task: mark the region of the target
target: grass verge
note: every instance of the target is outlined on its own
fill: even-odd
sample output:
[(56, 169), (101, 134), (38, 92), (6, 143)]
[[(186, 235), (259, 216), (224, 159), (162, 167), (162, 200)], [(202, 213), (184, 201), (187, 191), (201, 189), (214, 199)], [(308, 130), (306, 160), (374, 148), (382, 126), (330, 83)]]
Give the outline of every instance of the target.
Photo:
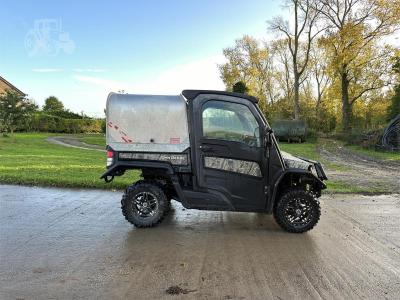
[(112, 183), (108, 184), (98, 178), (105, 170), (105, 162), (106, 158), (104, 153), (97, 151), (86, 150), (66, 147), (49, 143), (45, 139), (52, 134), (34, 133), (29, 133), (25, 134), (16, 134), (12, 137), (0, 137), (0, 183), (35, 185), (66, 187), (77, 187), (111, 189), (120, 189), (124, 188), (131, 183), (139, 179), (139, 172), (133, 171), (127, 172), (125, 176), (117, 177)]
[(343, 193), (341, 194), (350, 193), (371, 194), (375, 194), (386, 193), (387, 189), (388, 188), (382, 187), (361, 187), (353, 185), (350, 184), (345, 182), (339, 181), (327, 180), (329, 181), (326, 181), (327, 186), (327, 190), (325, 190), (329, 193)]

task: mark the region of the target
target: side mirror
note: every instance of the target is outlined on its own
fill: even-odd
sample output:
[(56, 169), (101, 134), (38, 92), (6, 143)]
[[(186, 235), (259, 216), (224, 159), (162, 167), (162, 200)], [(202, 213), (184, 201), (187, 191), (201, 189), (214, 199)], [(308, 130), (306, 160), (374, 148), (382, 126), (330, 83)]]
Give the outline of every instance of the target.
[(273, 132), (274, 131), (270, 128), (266, 128), (264, 132), (265, 132), (264, 135), (264, 147), (266, 148), (271, 147), (272, 143), (272, 139), (271, 135)]

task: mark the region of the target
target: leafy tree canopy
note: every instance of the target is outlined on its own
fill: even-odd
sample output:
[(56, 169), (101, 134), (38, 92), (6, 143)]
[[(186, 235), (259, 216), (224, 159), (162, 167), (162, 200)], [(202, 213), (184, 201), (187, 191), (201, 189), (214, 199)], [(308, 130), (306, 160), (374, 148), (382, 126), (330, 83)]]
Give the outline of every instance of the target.
[(395, 88), (393, 97), (392, 97), (390, 106), (388, 108), (388, 120), (390, 120), (397, 116), (400, 112), (400, 57), (396, 57), (393, 65), (393, 69), (396, 74), (397, 74), (398, 80), (397, 84)]
[(233, 86), (232, 91), (235, 92), (245, 94), (247, 93), (249, 89), (248, 89), (246, 85), (243, 81), (238, 81), (240, 82), (236, 82)]
[(64, 110), (64, 106), (62, 102), (56, 97), (54, 96), (49, 96), (45, 101), (43, 108), (44, 111), (62, 111)]
[(0, 96), (0, 124), (3, 130), (12, 134), (18, 126), (22, 125), (26, 122), (29, 122), (31, 116), (33, 112), (37, 111), (38, 107), (37, 105), (19, 94), (11, 91), (8, 91)]

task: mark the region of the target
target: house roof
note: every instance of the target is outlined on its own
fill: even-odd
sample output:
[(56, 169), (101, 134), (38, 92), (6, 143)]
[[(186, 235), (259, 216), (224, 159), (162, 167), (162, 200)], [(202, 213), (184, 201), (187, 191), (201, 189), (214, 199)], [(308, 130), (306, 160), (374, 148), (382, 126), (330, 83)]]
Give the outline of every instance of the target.
[(5, 86), (21, 95), (25, 96), (27, 95), (12, 84), (2, 77), (0, 75), (0, 87), (1, 89), (1, 85)]

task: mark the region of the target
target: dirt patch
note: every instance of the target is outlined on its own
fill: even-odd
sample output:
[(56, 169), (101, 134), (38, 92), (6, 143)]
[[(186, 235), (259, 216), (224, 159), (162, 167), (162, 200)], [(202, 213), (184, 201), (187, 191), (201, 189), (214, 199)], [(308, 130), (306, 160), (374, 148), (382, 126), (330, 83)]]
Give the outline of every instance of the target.
[(332, 140), (325, 140), (317, 149), (323, 160), (344, 167), (343, 170), (339, 168), (327, 168), (326, 172), (330, 180), (337, 181), (341, 181), (360, 188), (373, 191), (378, 191), (390, 193), (400, 193), (400, 162), (391, 161), (391, 162), (376, 159), (360, 154), (353, 152), (345, 147), (339, 142)]
[(194, 292), (196, 292), (196, 290), (191, 290), (182, 288), (179, 286), (170, 286), (166, 291), (167, 294), (172, 295), (186, 294)]

